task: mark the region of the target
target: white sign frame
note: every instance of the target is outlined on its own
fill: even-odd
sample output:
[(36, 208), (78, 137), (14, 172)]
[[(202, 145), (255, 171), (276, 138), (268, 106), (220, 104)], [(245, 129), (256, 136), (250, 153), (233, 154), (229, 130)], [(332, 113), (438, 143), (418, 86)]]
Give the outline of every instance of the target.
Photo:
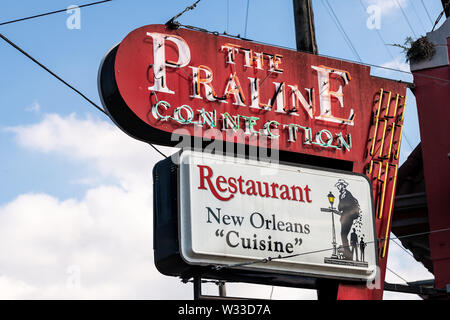
[[(187, 150), (180, 153), (178, 178), (179, 228), (180, 255), (187, 264), (202, 266), (216, 266), (313, 277), (363, 281), (374, 281), (379, 268), (375, 214), (371, 181), (365, 175), (301, 165), (274, 164), (253, 160), (227, 156), (215, 155)], [(366, 261), (357, 262), (356, 257), (361, 254), (361, 243), (356, 242), (358, 250), (351, 260), (346, 260), (343, 242), (339, 231), (344, 228), (344, 223), (339, 227), (340, 216), (337, 209), (341, 193), (337, 191), (339, 182), (340, 190), (345, 185), (345, 195), (350, 184), (360, 209), (358, 218), (353, 220), (352, 227), (360, 225), (360, 232), (364, 232), (365, 242), (364, 252)], [(237, 180), (235, 189), (229, 177), (251, 175), (243, 181), (253, 180), (256, 171), (263, 175), (257, 185), (266, 187), (265, 182), (289, 180), (294, 174), (309, 178), (317, 176), (303, 187), (303, 203), (297, 184), (291, 184), (290, 198), (281, 199), (281, 188), (276, 190), (269, 198), (255, 196), (248, 188), (244, 190)], [(252, 212), (255, 207), (266, 208), (270, 211), (279, 208), (290, 208), (299, 205), (300, 211), (312, 204), (311, 208), (300, 212), (308, 217), (301, 223), (292, 218), (293, 213), (275, 215), (271, 212)], [(329, 190), (316, 190), (320, 179), (337, 183), (328, 186), (335, 196), (335, 208), (331, 209), (327, 196)], [(311, 241), (313, 232), (324, 232), (327, 228), (334, 231), (334, 239), (330, 231), (330, 240), (328, 245), (324, 245), (323, 238), (328, 235), (314, 234), (317, 240)], [(243, 213), (233, 212), (233, 200), (240, 203), (239, 208), (251, 207)], [(245, 265), (245, 263), (271, 258), (285, 257), (293, 255), (296, 257), (279, 259)], [(203, 210), (199, 210), (199, 201), (210, 201)], [(233, 170), (247, 168), (228, 175), (223, 174), (224, 170)], [(320, 200), (322, 205), (313, 203), (319, 196), (326, 201)], [(272, 240), (271, 248), (279, 251), (268, 251), (270, 239)], [(264, 250), (260, 250), (262, 240), (265, 240)], [(223, 201), (218, 198), (228, 198), (233, 194), (229, 200)], [(260, 225), (264, 219), (264, 227), (257, 229)], [(216, 180), (220, 175), (229, 180), (220, 179)], [(242, 254), (244, 250), (249, 250), (250, 254)], [(251, 249), (243, 249), (244, 243)], [(200, 173), (194, 178), (197, 168)], [(198, 225), (199, 221), (203, 221), (203, 225)], [(211, 189), (217, 191), (215, 196)], [(273, 220), (272, 224), (265, 220)]]

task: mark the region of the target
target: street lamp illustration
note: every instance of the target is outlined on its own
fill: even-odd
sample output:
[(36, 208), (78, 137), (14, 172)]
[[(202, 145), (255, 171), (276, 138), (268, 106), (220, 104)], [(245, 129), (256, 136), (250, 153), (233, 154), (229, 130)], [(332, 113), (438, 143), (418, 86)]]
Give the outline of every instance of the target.
[(328, 199), (330, 203), (331, 207), (332, 208), (333, 208), (333, 204), (334, 204), (335, 197), (330, 190), (330, 193), (328, 195)]
[(334, 258), (338, 259), (337, 248), (336, 236), (334, 218), (334, 213), (335, 209), (333, 207), (335, 197), (330, 190), (328, 195), (328, 199), (330, 203), (330, 207), (332, 215), (332, 232), (333, 242), (332, 240), (333, 249), (332, 258)]

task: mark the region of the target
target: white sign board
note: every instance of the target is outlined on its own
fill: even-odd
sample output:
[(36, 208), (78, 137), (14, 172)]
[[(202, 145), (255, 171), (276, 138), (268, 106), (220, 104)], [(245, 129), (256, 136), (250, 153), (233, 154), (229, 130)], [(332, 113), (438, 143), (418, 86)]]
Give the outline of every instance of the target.
[(187, 263), (195, 265), (217, 265), (311, 276), (363, 280), (369, 280), (375, 278), (378, 263), (376, 251), (375, 224), (371, 186), (369, 180), (363, 175), (323, 170), (307, 167), (278, 164), (185, 151), (180, 155), (180, 217), (180, 249), (182, 257)]

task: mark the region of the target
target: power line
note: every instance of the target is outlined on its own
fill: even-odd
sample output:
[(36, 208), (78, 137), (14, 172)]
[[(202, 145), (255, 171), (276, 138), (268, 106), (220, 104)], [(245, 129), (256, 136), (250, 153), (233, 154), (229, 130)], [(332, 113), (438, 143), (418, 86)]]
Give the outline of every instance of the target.
[(344, 39), (351, 50), (356, 57), (361, 63), (363, 61), (362, 60), (351, 40), (347, 34), (335, 12), (331, 5), (329, 4), (328, 0), (322, 0), (322, 2), (327, 11), (335, 24), (340, 31), (344, 38)]
[[(67, 11), (67, 7), (66, 9), (62, 9), (45, 13), (40, 14), (32, 16), (21, 18), (13, 20), (0, 23), (0, 26), (8, 24), (10, 24), (27, 20), (45, 16), (63, 12), (65, 12)], [(99, 1), (82, 5), (76, 6), (79, 8), (93, 6), (99, 4), (101, 4), (106, 2), (110, 2), (113, 0), (102, 0), (104, 1)]]
[(157, 148), (152, 144), (150, 143), (148, 143), (152, 148), (165, 158), (168, 158), (168, 156), (163, 153)]
[(402, 14), (410, 28), (415, 37), (416, 39), (417, 37), (417, 35), (412, 27), (412, 26), (405, 12), (402, 7), (399, 3), (398, 0), (395, 0), (395, 1), (397, 5), (400, 9), (402, 13)]
[(166, 25), (173, 25), (175, 24), (175, 20), (188, 11), (193, 10), (195, 9), (197, 5), (201, 0), (198, 0), (190, 6), (187, 7), (176, 15), (166, 22)]
[(386, 265), (386, 269), (392, 273), (407, 284), (408, 284), (408, 281), (397, 273), (388, 267)]
[[(219, 265), (212, 267), (216, 270), (221, 270), (225, 268), (233, 268), (247, 266), (259, 263), (267, 263), (271, 261), (278, 260), (282, 260), (296, 257), (301, 256), (324, 252), (334, 250), (334, 247), (330, 247), (332, 248), (321, 249), (310, 251), (284, 256), (270, 257), (249, 261), (234, 264), (230, 265)], [(450, 231), (450, 228), (441, 229), (437, 230), (418, 233), (401, 236), (394, 238), (380, 238), (375, 241), (369, 241), (365, 243), (367, 244), (389, 240), (389, 241), (420, 236), (432, 234), (437, 233)], [(349, 249), (350, 245), (346, 246), (342, 246)]]
[(433, 26), (433, 22), (430, 14), (424, 2), (424, 0), (421, 0), (423, 6), (430, 22), (431, 26)]
[(64, 80), (44, 65), (34, 58), (29, 54), (2, 34), (0, 32), (0, 37), (6, 42), (10, 45), (28, 58), (40, 67), (49, 73), (54, 77), (71, 89), (79, 95), (97, 109), (104, 114), (107, 115), (107, 113), (100, 107), (81, 92), (77, 89)]
[(246, 14), (245, 23), (244, 37), (248, 36), (247, 35), (247, 28), (248, 22), (249, 10), (249, 6), (250, 0), (247, 0)]
[(414, 1), (411, 1), (411, 6), (421, 25), (421, 26), (425, 33), (426, 33), (426, 30), (422, 20), (416, 9), (415, 4), (414, 6)]
[(403, 130), (403, 135), (405, 139), (405, 140), (413, 152), (414, 148), (414, 146), (413, 148), (411, 143), (410, 143), (408, 138), (407, 137), (405, 132)]
[[(80, 91), (64, 80), (59, 76), (52, 71), (17, 45), (7, 38), (7, 37), (0, 33), (0, 38), (1, 38), (10, 45), (36, 64), (61, 82), (66, 86), (75, 92), (79, 95), (99, 111), (109, 117), (105, 110), (100, 107)], [(167, 158), (167, 156), (160, 151), (152, 144), (149, 145), (155, 149), (155, 150), (163, 156)]]
[(385, 42), (385, 41), (381, 34), (381, 33), (378, 29), (374, 29), (376, 30), (376, 33), (384, 45), (384, 47), (392, 59), (395, 60), (395, 58), (388, 48), (387, 46), (389, 45)]
[(230, 4), (230, 0), (227, 0), (226, 7), (227, 5), (227, 11), (226, 9), (227, 14), (226, 27), (226, 31), (228, 34), (229, 30), (229, 16)]
[(395, 242), (395, 244), (409, 255), (414, 258), (415, 258), (414, 255), (405, 248), (403, 246), (393, 239), (391, 239), (394, 244)]
[(337, 24), (341, 31), (341, 32), (348, 41), (347, 42), (357, 58), (361, 63), (362, 60), (359, 54), (350, 38), (346, 32), (333, 8), (330, 4), (328, 0), (325, 0), (331, 12), (334, 17)]
[[(395, 58), (391, 52), (388, 48), (386, 43), (380, 31), (376, 28), (375, 29), (376, 33), (379, 39), (383, 44), (383, 46), (388, 54), (391, 58), (394, 62), (395, 60)], [(404, 136), (407, 143), (410, 146), (411, 150), (415, 150), (414, 149), (409, 141), (408, 137), (407, 139), (406, 131), (403, 131), (403, 136)], [(359, 1), (364, 11), (366, 12), (366, 8), (364, 5), (362, 0)]]
[[(377, 34), (379, 39), (383, 44), (383, 46), (388, 54), (392, 59), (393, 60), (395, 60), (395, 58), (388, 48), (387, 45), (388, 45), (385, 41), (381, 34), (381, 33), (378, 28), (375, 28), (376, 34)], [(362, 0), (359, 1), (364, 11), (364, 12), (368, 12), (365, 10), (367, 10)]]

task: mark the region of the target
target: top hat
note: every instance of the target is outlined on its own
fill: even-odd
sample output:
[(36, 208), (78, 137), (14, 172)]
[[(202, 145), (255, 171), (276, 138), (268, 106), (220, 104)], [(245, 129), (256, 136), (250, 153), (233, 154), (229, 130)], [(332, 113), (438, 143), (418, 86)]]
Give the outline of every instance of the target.
[(345, 180), (341, 179), (339, 179), (337, 183), (336, 182), (335, 187), (337, 187), (341, 185), (343, 185), (345, 187), (349, 186), (348, 185), (348, 184)]

